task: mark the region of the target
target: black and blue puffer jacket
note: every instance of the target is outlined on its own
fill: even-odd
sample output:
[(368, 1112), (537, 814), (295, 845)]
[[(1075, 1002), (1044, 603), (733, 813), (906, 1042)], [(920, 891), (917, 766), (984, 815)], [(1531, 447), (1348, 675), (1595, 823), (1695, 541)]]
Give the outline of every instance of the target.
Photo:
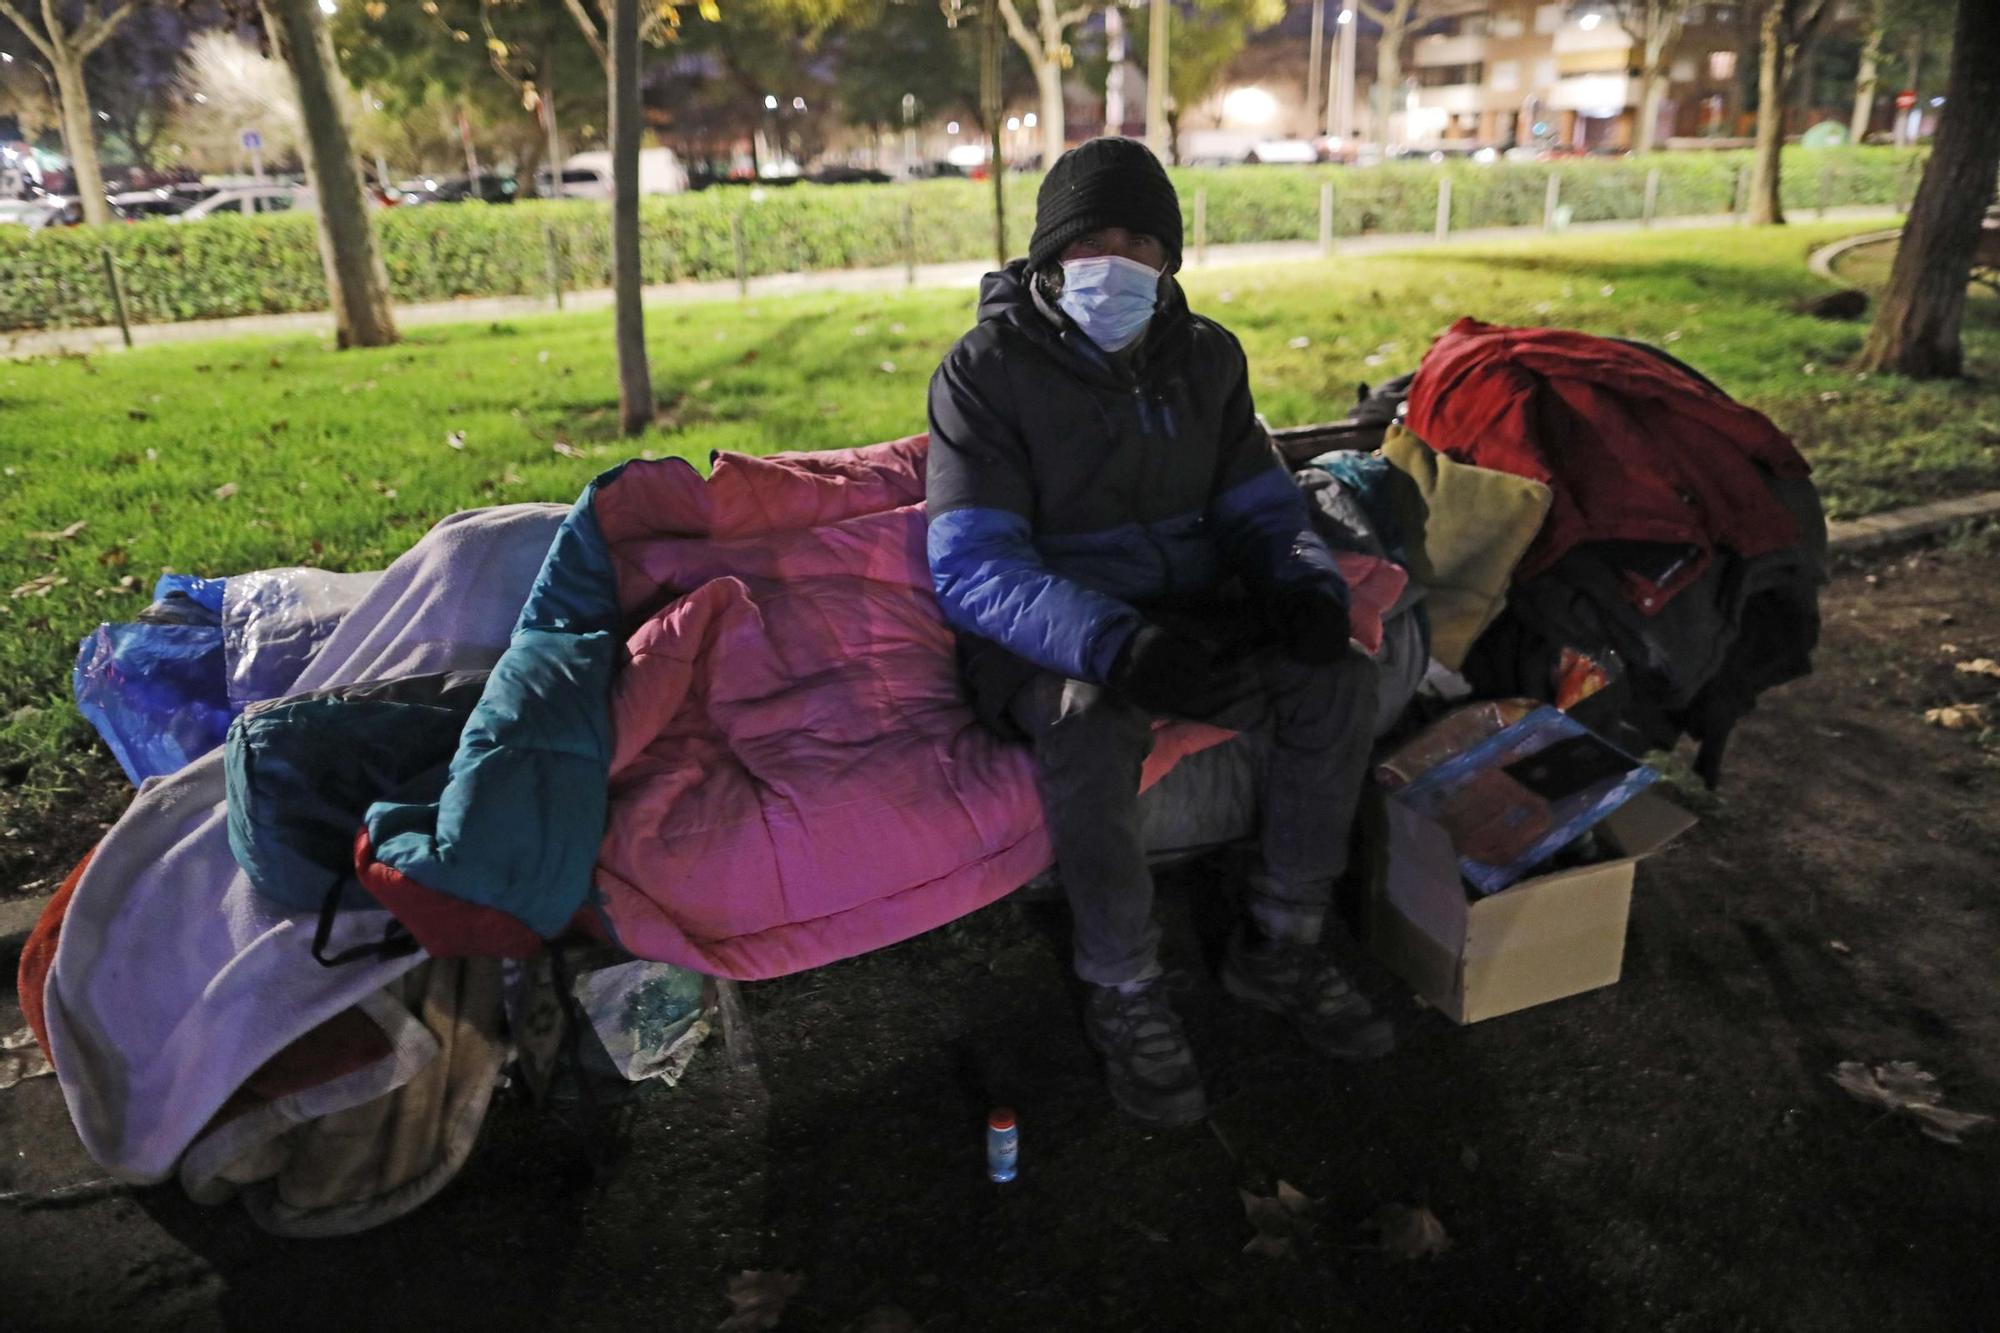
[[(1292, 582), (1313, 582), (1346, 592), (1328, 549), (1311, 528), (1307, 507), (1255, 415), (1243, 350), (1226, 328), (1190, 312), (1177, 282), (1163, 278), (1160, 303), (1140, 347), (1128, 358), (1109, 357), (1034, 287), (1021, 260), (983, 280), (977, 325), (952, 348), (931, 380), (927, 555), (947, 621), (960, 631), (977, 704), (1005, 705), (982, 695), (982, 640), (1035, 667), (1101, 684), (1147, 612), (1205, 599), (1234, 577), (1256, 598)], [(1000, 672), (1016, 687), (1026, 672)]]

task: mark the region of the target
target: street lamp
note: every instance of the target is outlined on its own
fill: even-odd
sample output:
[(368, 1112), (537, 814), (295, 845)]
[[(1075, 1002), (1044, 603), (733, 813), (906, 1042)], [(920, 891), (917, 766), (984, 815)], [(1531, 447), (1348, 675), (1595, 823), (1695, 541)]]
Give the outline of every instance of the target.
[(1022, 122), (1023, 126), (1028, 129), (1034, 129), (1038, 123), (1038, 118), (1036, 113), (1030, 112), (1025, 115)]
[(767, 111), (773, 111), (777, 110), (778, 104), (778, 100), (776, 96), (772, 94), (766, 94), (764, 100), (764, 106)]

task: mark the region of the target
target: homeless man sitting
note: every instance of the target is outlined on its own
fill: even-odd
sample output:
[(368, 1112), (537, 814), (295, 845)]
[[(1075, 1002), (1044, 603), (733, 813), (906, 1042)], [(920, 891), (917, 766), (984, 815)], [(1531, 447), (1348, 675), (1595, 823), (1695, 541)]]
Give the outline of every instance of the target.
[(1249, 920), (1230, 942), (1221, 981), (1233, 996), (1288, 1017), (1316, 1050), (1349, 1059), (1385, 1053), (1393, 1033), (1316, 947), (1346, 849), (1371, 741), (1375, 668), (1350, 645), (1346, 588), (1253, 409), (1244, 352), (1227, 329), (1189, 311), (1177, 281), (1182, 231), (1177, 194), (1158, 161), (1136, 141), (1100, 137), (1062, 155), (1041, 186), (1029, 257), (984, 278), (976, 325), (947, 354), (929, 386), (928, 556), (945, 617), (960, 631), (961, 661), (975, 709), (988, 724), (1031, 741), (1057, 865), (1074, 917), (1074, 969), (1086, 984), (1085, 1033), (1102, 1055), (1114, 1101), (1147, 1122), (1189, 1124), (1207, 1112), (1201, 1078), (1161, 976), (1151, 877), (1141, 840), (1138, 788), (1155, 718), (1191, 718), (1268, 738), (1262, 783), (1261, 860), (1246, 887)]

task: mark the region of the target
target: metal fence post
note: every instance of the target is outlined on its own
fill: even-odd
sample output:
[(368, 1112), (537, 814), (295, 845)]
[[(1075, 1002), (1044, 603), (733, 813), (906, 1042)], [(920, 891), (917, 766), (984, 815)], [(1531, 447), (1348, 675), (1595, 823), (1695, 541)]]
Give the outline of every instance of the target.
[(134, 346), (122, 283), (111, 247), (105, 246), (101, 251), (106, 280), (114, 311), (121, 333), (124, 346), (129, 349)]
[(1195, 191), (1193, 205), (1193, 227), (1196, 262), (1198, 266), (1205, 266), (1207, 261), (1207, 191), (1199, 188)]
[(550, 289), (556, 309), (560, 312), (565, 304), (557, 239), (552, 226), (545, 222), (543, 226), (547, 275)]
[(1451, 216), (1452, 183), (1449, 177), (1441, 177), (1438, 183), (1435, 231), (1435, 238), (1441, 241), (1447, 238), (1450, 230)]
[(1646, 177), (1642, 217), (1644, 226), (1649, 228), (1653, 226), (1657, 211), (1658, 193), (1661, 175), (1660, 169), (1656, 167), (1649, 170)]
[(906, 197), (901, 204), (902, 243), (904, 254), (907, 286), (915, 287), (917, 278), (917, 262), (914, 232), (913, 203)]
[(1320, 192), (1319, 249), (1323, 255), (1329, 255), (1333, 252), (1335, 229), (1335, 184), (1330, 180), (1322, 184)]
[(1553, 231), (1560, 198), (1560, 174), (1552, 170), (1548, 177), (1546, 186), (1543, 225), (1544, 231)]
[(738, 213), (731, 216), (731, 227), (736, 277), (740, 297), (748, 297), (748, 278), (747, 245), (743, 216)]
[(1748, 204), (1748, 191), (1750, 180), (1749, 170), (1746, 166), (1738, 165), (1735, 172), (1732, 208), (1736, 221), (1740, 224), (1745, 220)]

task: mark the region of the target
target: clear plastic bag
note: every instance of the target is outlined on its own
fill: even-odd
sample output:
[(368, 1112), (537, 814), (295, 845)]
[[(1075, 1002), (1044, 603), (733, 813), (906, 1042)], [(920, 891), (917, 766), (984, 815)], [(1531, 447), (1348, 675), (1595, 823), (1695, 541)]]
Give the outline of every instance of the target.
[(304, 567), (286, 567), (229, 578), (221, 604), (229, 702), (238, 710), (260, 700), (283, 697), (346, 615), (382, 576), (379, 571), (345, 574)]

